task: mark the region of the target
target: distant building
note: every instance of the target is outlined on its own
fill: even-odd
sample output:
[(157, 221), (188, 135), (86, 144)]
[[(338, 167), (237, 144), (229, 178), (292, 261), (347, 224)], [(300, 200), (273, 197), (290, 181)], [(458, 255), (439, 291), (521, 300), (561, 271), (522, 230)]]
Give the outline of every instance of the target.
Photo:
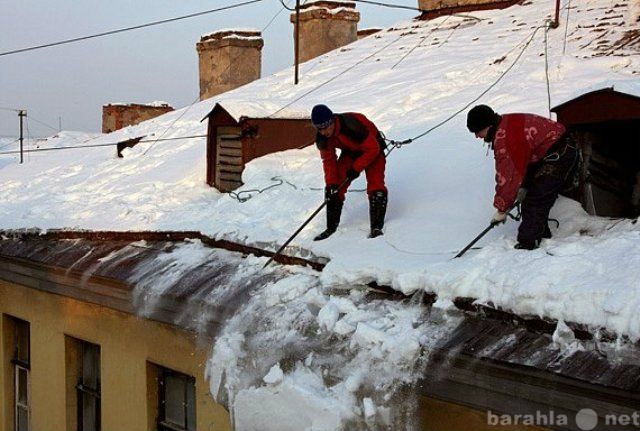
[(154, 118), (174, 110), (174, 108), (164, 102), (156, 102), (149, 104), (140, 104), (132, 103), (128, 104), (120, 103), (108, 104), (103, 106), (102, 123), (102, 133), (110, 133), (128, 126), (135, 125), (147, 120)]

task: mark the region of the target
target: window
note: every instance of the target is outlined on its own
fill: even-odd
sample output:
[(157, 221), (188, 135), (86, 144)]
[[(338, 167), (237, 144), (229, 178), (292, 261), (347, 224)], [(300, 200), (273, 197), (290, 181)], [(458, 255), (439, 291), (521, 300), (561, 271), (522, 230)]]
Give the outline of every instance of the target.
[(82, 356), (80, 377), (78, 385), (76, 387), (78, 391), (78, 429), (84, 431), (98, 431), (100, 428), (100, 346), (86, 342), (82, 342)]
[(67, 392), (67, 426), (69, 430), (88, 431), (99, 431), (101, 426), (100, 365), (100, 346), (89, 342), (66, 336), (65, 341)]
[(159, 391), (158, 428), (161, 431), (190, 431), (196, 429), (195, 385), (195, 379), (190, 376), (164, 368), (158, 367), (160, 371), (158, 393)]
[(30, 427), (30, 328), (30, 324), (23, 320), (15, 318), (10, 318), (13, 328), (14, 339), (13, 344), (14, 352), (12, 358), (14, 381), (14, 429), (17, 431), (27, 431)]

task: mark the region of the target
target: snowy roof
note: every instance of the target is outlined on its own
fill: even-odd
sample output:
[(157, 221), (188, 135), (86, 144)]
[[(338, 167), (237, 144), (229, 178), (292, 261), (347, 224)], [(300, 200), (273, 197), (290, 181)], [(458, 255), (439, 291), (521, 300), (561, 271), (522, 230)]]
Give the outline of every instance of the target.
[[(0, 259), (10, 262), (0, 273), (1, 278), (13, 280), (13, 276), (36, 289), (63, 295), (164, 322), (222, 340), (216, 347), (208, 371), (212, 393), (234, 413), (242, 429), (264, 430), (261, 422), (252, 423), (256, 409), (266, 411), (259, 417), (275, 422), (270, 429), (301, 430), (294, 410), (304, 408), (306, 421), (330, 421), (337, 425), (325, 429), (337, 430), (341, 420), (354, 420), (359, 415), (354, 407), (364, 402), (371, 411), (362, 415), (370, 421), (378, 408), (381, 414), (389, 406), (402, 411), (403, 400), (392, 400), (399, 386), (423, 381), (414, 391), (439, 397), (446, 393), (447, 399), (476, 408), (509, 412), (516, 400), (520, 409), (545, 407), (560, 413), (568, 406), (598, 405), (598, 409), (617, 410), (622, 405), (635, 405), (640, 387), (640, 366), (637, 362), (639, 346), (618, 346), (600, 336), (597, 349), (589, 347), (594, 341), (588, 333), (537, 319), (524, 319), (502, 312), (446, 313), (426, 300), (430, 313), (428, 319), (417, 312), (425, 307), (397, 297), (386, 297), (383, 302), (375, 291), (347, 296), (331, 295), (321, 290), (317, 272), (301, 268), (275, 267), (256, 273), (257, 258), (206, 246), (194, 232), (172, 233), (57, 232), (40, 235), (36, 232), (4, 232), (5, 240), (0, 241)], [(43, 273), (51, 272), (51, 265), (63, 270), (65, 283), (38, 282)], [(311, 372), (317, 367), (341, 383), (324, 385)], [(411, 366), (419, 348), (428, 349), (425, 366)], [(232, 392), (229, 400), (220, 399), (221, 371), (226, 372), (224, 387)], [(252, 365), (244, 369), (240, 380), (235, 372), (243, 356), (251, 359)], [(306, 358), (290, 372), (284, 364), (293, 357)], [(242, 324), (244, 342), (226, 328)], [(474, 311), (474, 305), (461, 297), (458, 308)], [(278, 328), (264, 330), (272, 318), (278, 322)], [(553, 395), (538, 400), (539, 391), (553, 391)], [(477, 396), (487, 390), (495, 391), (492, 397)], [(257, 319), (258, 325), (246, 325), (249, 318)], [(28, 260), (28, 276), (20, 264)], [(305, 325), (318, 330), (311, 337)], [(418, 342), (417, 334), (429, 339)], [(328, 412), (321, 406), (333, 406)], [(376, 420), (385, 423), (384, 415)], [(275, 403), (278, 409), (267, 408)]]
[[(243, 187), (236, 191), (253, 197), (243, 203), (206, 185), (206, 138), (206, 126), (199, 121), (218, 103), (234, 116), (273, 117), (292, 111), (307, 112), (317, 103), (326, 103), (336, 112), (353, 111), (365, 113), (391, 139), (421, 138), (389, 155), (386, 174), (390, 202), (384, 236), (368, 240), (368, 206), (363, 178), (355, 181), (347, 198), (340, 227), (330, 239), (315, 243), (312, 238), (326, 225), (322, 215), (315, 218), (285, 252), (330, 258), (322, 273), (298, 268), (273, 268), (266, 271), (285, 271), (287, 276), (264, 284), (228, 321), (217, 341), (208, 370), (213, 394), (217, 395), (224, 378), (238, 420), (243, 408), (263, 406), (265, 415), (255, 416), (280, 430), (310, 428), (312, 424), (271, 420), (278, 410), (266, 401), (297, 394), (301, 402), (289, 407), (330, 430), (358, 415), (389, 416), (386, 397), (401, 385), (415, 382), (415, 358), (455, 328), (458, 322), (448, 314), (460, 297), (523, 317), (531, 316), (555, 322), (554, 341), (578, 351), (564, 322), (582, 325), (596, 335), (602, 328), (632, 342), (640, 339), (640, 223), (588, 216), (576, 202), (561, 198), (551, 213), (561, 224), (538, 251), (514, 251), (515, 222), (495, 229), (463, 258), (452, 260), (453, 255), (486, 227), (493, 213), (494, 161), (465, 128), (464, 112), (475, 103), (488, 103), (501, 112), (533, 112), (548, 116), (546, 48), (551, 106), (609, 81), (631, 95), (640, 93), (640, 60), (635, 43), (617, 44), (640, 26), (630, 2), (586, 0), (572, 4), (565, 49), (564, 9), (560, 29), (549, 30), (546, 47), (544, 22), (554, 14), (555, 0), (533, 0), (507, 9), (473, 13), (480, 20), (452, 15), (428, 21), (406, 22), (302, 64), (300, 84), (293, 86), (293, 70), (285, 70), (229, 92), (112, 133), (82, 140), (88, 148), (30, 154), (26, 164), (18, 165), (13, 154), (0, 158), (0, 228), (80, 229), (134, 231), (196, 231), (211, 237), (275, 251), (324, 200), (321, 162), (315, 147), (282, 152), (251, 161), (243, 172)], [(180, 248), (175, 255), (160, 253), (146, 268), (160, 270), (152, 285), (139, 284), (143, 305), (154, 306), (155, 294), (197, 265), (236, 265), (239, 287), (269, 275), (259, 271), (266, 258), (227, 261), (192, 243)], [(420, 302), (369, 301), (358, 288), (373, 282), (390, 286), (407, 295), (429, 292), (444, 317), (432, 332)], [(123, 151), (124, 158), (116, 159), (114, 148), (97, 146), (145, 135), (149, 141)], [(321, 355), (329, 350), (344, 355), (329, 365)], [(71, 146), (70, 136), (60, 136), (54, 145)], [(328, 367), (338, 384), (324, 384)], [(336, 349), (323, 348), (326, 339), (339, 343)], [(374, 395), (360, 397), (363, 386)], [(153, 142), (152, 137), (178, 139)], [(275, 326), (274, 331), (251, 332)], [(193, 311), (184, 318), (198, 319)], [(296, 361), (282, 360), (290, 354)]]
[[(300, 85), (294, 86), (290, 68), (226, 93), (88, 142), (97, 145), (121, 141), (138, 136), (172, 138), (203, 135), (207, 127), (199, 122), (218, 102), (234, 116), (269, 117), (307, 111), (316, 103), (326, 103), (335, 111), (359, 111), (369, 116), (392, 140), (414, 137), (442, 124), (410, 145), (393, 152), (388, 159), (387, 176), (390, 203), (384, 237), (368, 240), (368, 211), (363, 179), (356, 181), (349, 193), (339, 231), (329, 240), (315, 243), (312, 238), (325, 224), (320, 215), (298, 236), (287, 253), (305, 250), (332, 259), (321, 275), (324, 286), (336, 288), (375, 281), (408, 293), (426, 289), (444, 300), (467, 295), (521, 314), (532, 314), (605, 328), (640, 339), (640, 319), (635, 312), (640, 304), (640, 284), (636, 275), (640, 254), (634, 249), (640, 231), (637, 225), (586, 216), (578, 204), (561, 198), (552, 215), (562, 223), (542, 249), (529, 253), (512, 251), (516, 225), (511, 222), (492, 231), (480, 244), (485, 247), (453, 262), (449, 259), (483, 228), (492, 214), (493, 162), (482, 147), (466, 130), (463, 112), (476, 101), (493, 105), (499, 112), (528, 111), (547, 115), (543, 24), (554, 12), (555, 0), (536, 0), (504, 10), (473, 13), (479, 20), (454, 16), (442, 17), (429, 21), (400, 23), (372, 38), (367, 38), (302, 64)], [(194, 230), (218, 238), (276, 250), (321, 202), (323, 183), (320, 160), (315, 148), (283, 152), (255, 160), (243, 172), (244, 190), (263, 190), (282, 179), (282, 183), (242, 203), (205, 185), (205, 138), (188, 139), (142, 143), (124, 151), (124, 159), (117, 160), (111, 147), (32, 154), (26, 165), (6, 164), (0, 169), (0, 223), (3, 228), (38, 227), (44, 229), (72, 227), (101, 230)], [(605, 0), (587, 0), (572, 6), (564, 56), (564, 29), (548, 31), (549, 73), (552, 105), (589, 87), (613, 80), (633, 94), (640, 92), (637, 76), (640, 64), (635, 45), (617, 46), (615, 42), (640, 23), (624, 19), (631, 9)], [(596, 32), (590, 26), (614, 7), (624, 18), (609, 19), (604, 29), (608, 45), (617, 47), (611, 56), (601, 49), (602, 31)], [(617, 289), (609, 289), (614, 277)]]
[(236, 103), (232, 102), (223, 104), (218, 103), (214, 107), (211, 112), (208, 113), (207, 116), (212, 113), (217, 109), (224, 109), (234, 120), (239, 121), (241, 117), (252, 118), (288, 119), (310, 119), (310, 112), (308, 111), (298, 110), (290, 108), (274, 111), (265, 110), (263, 106), (249, 103)]
[(160, 101), (154, 101), (146, 103), (133, 103), (117, 102), (109, 103), (102, 106), (120, 106), (125, 107), (140, 106), (158, 108), (169, 108), (171, 107), (168, 102)]
[(554, 110), (564, 105), (569, 102), (591, 93), (607, 90), (610, 90), (640, 98), (640, 87), (633, 82), (626, 80), (610, 80), (599, 84), (591, 85), (580, 91), (576, 92), (559, 103), (552, 109)]

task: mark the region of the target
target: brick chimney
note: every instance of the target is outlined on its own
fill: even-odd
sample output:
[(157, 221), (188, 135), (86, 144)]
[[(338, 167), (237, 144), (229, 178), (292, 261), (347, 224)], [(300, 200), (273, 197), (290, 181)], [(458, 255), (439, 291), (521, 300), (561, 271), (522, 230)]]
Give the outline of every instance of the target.
[(200, 95), (200, 101), (249, 83), (261, 77), (261, 51), (264, 44), (260, 31), (246, 30), (223, 30), (202, 36), (196, 47), (199, 57)]
[(102, 124), (102, 133), (109, 133), (131, 125), (134, 125), (161, 115), (174, 110), (174, 108), (164, 102), (154, 102), (147, 104), (137, 104), (133, 103), (129, 104), (118, 103), (103, 105)]
[[(308, 2), (300, 8), (300, 62), (304, 62), (330, 51), (341, 47), (357, 40), (357, 24), (360, 19), (360, 14), (355, 9), (355, 3), (354, 2), (322, 1)], [(296, 15), (294, 11), (290, 17), (291, 22), (295, 24)]]

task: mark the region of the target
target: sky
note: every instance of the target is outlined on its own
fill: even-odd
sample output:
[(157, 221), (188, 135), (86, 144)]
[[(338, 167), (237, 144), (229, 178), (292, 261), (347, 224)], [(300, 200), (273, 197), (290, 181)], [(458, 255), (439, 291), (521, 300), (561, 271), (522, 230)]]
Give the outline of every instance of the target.
[[(195, 45), (201, 35), (220, 29), (234, 27), (264, 29), (272, 18), (281, 11), (263, 34), (264, 39), (262, 76), (267, 76), (293, 64), (293, 27), (279, 0), (264, 0), (256, 4), (157, 26), (60, 46), (0, 57), (0, 137), (15, 137), (18, 133), (18, 115), (12, 109), (26, 109), (28, 117), (28, 134), (33, 137), (48, 136), (56, 132), (61, 124), (63, 130), (100, 132), (102, 104), (118, 102), (144, 103), (164, 100), (176, 108), (188, 106), (198, 98), (198, 61)], [(53, 2), (22, 0), (18, 2), (0, 0), (0, 52), (53, 42), (213, 9), (242, 2), (238, 0), (138, 0), (134, 2), (122, 0), (94, 1), (57, 0)], [(362, 13), (359, 28), (382, 27), (416, 15), (415, 11), (388, 8), (358, 3), (356, 8)], [(390, 0), (389, 3), (417, 7), (417, 0)]]

